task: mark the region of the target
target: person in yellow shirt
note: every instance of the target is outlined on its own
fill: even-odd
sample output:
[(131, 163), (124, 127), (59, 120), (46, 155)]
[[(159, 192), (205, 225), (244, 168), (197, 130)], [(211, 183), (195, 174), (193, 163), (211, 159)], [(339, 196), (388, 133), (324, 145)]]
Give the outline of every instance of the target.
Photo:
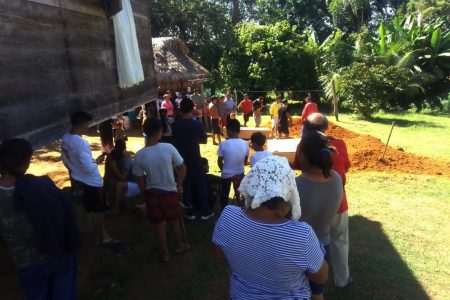
[(276, 136), (278, 129), (278, 113), (279, 109), (282, 105), (282, 98), (279, 96), (277, 96), (275, 102), (272, 103), (270, 107), (269, 112), (271, 119), (271, 126), (272, 124), (271, 133), (271, 138), (273, 138)]

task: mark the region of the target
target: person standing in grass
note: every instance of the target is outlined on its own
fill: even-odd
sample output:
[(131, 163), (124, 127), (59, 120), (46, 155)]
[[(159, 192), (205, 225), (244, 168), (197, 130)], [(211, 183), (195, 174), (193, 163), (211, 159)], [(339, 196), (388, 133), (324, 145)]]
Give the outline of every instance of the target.
[(292, 122), (292, 118), (289, 111), (288, 106), (288, 102), (287, 98), (282, 100), (282, 105), (279, 109), (278, 114), (278, 128), (279, 138), (282, 138), (283, 134), (285, 138), (289, 138), (289, 126), (291, 126)]
[(6, 243), (18, 271), (19, 279), (26, 297), (28, 300), (46, 299), (76, 300), (76, 253), (80, 247), (74, 209), (71, 202), (48, 176), (41, 176), (25, 175), (30, 163), (33, 151), (30, 143), (23, 139), (11, 139), (1, 142), (0, 151), (0, 236)]
[(253, 112), (253, 103), (249, 98), (248, 94), (244, 94), (244, 100), (243, 100), (239, 103), (239, 107), (242, 111), (243, 113), (244, 123), (244, 127), (247, 127), (247, 122), (248, 124), (249, 119)]
[(224, 102), (225, 98), (226, 97), (222, 96), (218, 98), (217, 107), (218, 113), (220, 120), (220, 126), (221, 130), (226, 126), (227, 118), (227, 114), (225, 104)]
[(260, 127), (261, 123), (262, 111), (264, 103), (264, 98), (263, 96), (259, 96), (256, 100), (253, 101), (253, 114), (255, 121), (255, 127)]
[[(170, 256), (167, 243), (166, 227), (168, 222), (172, 231), (176, 243), (175, 253), (180, 254), (190, 249), (188, 244), (183, 243), (180, 224), (181, 211), (181, 207), (179, 203), (179, 197), (183, 190), (183, 182), (186, 175), (186, 167), (183, 162), (183, 159), (174, 146), (167, 143), (159, 143), (162, 135), (162, 125), (160, 120), (151, 118), (145, 121), (143, 127), (145, 133), (147, 137), (147, 142), (145, 147), (136, 153), (133, 168), (133, 174), (138, 177), (142, 200), (146, 203), (149, 222), (153, 224), (159, 245), (161, 258), (163, 262), (170, 262)], [(176, 181), (174, 171), (176, 172)]]
[[(232, 119), (226, 124), (228, 139), (219, 145), (218, 154), (218, 165), (221, 171), (222, 184), (221, 193), (221, 209), (223, 210), (229, 201), (229, 195), (232, 183), (237, 201), (240, 202), (240, 195), (238, 191), (240, 182), (244, 176), (244, 167), (248, 160), (249, 154), (249, 146), (247, 142), (239, 138), (240, 130), (240, 124), (238, 120)], [(242, 203), (236, 203), (239, 205)]]
[(318, 112), (318, 108), (317, 104), (313, 101), (310, 94), (308, 94), (308, 96), (305, 100), (305, 105), (303, 109), (301, 117), (302, 127), (302, 128), (301, 134), (302, 138), (305, 132), (305, 126), (303, 125), (306, 121), (309, 115)]
[[(354, 282), (350, 275), (348, 262), (349, 246), (349, 229), (348, 206), (345, 189), (346, 179), (346, 174), (351, 166), (351, 163), (348, 154), (346, 145), (343, 140), (328, 136), (330, 141), (330, 145), (336, 149), (332, 156), (333, 168), (341, 177), (343, 185), (343, 196), (339, 207), (331, 222), (330, 231), (330, 257), (335, 287), (344, 287)], [(318, 131), (325, 133), (328, 127), (328, 120), (323, 114), (317, 113), (313, 113), (306, 120), (305, 126), (308, 131)]]
[(280, 108), (282, 104), (282, 98), (279, 96), (277, 96), (275, 102), (271, 104), (269, 111), (269, 112), (271, 119), (272, 124), (271, 133), (271, 138), (273, 138), (276, 136), (278, 129), (278, 113)]
[(225, 104), (226, 112), (226, 122), (227, 124), (230, 119), (230, 115), (234, 113), (236, 113), (236, 104), (232, 97), (230, 93), (227, 93), (226, 96), (224, 103)]
[(81, 136), (87, 132), (92, 116), (86, 112), (80, 111), (71, 114), (71, 129), (69, 133), (64, 134), (61, 140), (61, 157), (64, 164), (68, 170), (71, 180), (75, 183), (79, 183), (83, 196), (83, 202), (85, 209), (88, 214), (93, 226), (94, 234), (94, 245), (98, 246), (105, 245), (113, 245), (119, 242), (110, 237), (105, 228), (104, 215), (106, 208), (105, 197), (103, 187), (103, 181), (99, 171), (98, 166), (104, 159), (103, 155), (95, 160), (93, 158), (89, 143)]
[(250, 158), (251, 167), (253, 168), (257, 162), (266, 157), (272, 155), (272, 153), (264, 149), (264, 146), (266, 142), (266, 136), (260, 132), (256, 132), (252, 134), (251, 139), (251, 145), (255, 152), (254, 153)]
[(219, 145), (216, 141), (216, 135), (219, 143), (221, 142), (221, 129), (219, 123), (218, 105), (217, 101), (217, 97), (213, 96), (211, 99), (211, 103), (208, 106), (208, 114), (211, 118), (212, 130), (212, 135), (213, 145)]
[(187, 99), (181, 102), (180, 109), (180, 118), (172, 124), (172, 133), (174, 140), (174, 144), (177, 149), (183, 158), (187, 168), (187, 172), (183, 187), (183, 201), (184, 205), (187, 209), (185, 217), (190, 220), (196, 219), (193, 204), (193, 196), (197, 197), (197, 202), (199, 205), (201, 214), (200, 218), (205, 221), (211, 218), (214, 214), (213, 210), (209, 207), (206, 181), (200, 154), (200, 144), (207, 144), (207, 135), (202, 125), (199, 121), (193, 119), (194, 105), (193, 100)]
[(230, 299), (310, 299), (311, 293), (307, 279), (318, 284), (323, 284), (327, 281), (328, 273), (328, 264), (324, 259), (324, 255), (316, 235), (309, 224), (298, 221), (301, 215), (300, 201), (295, 182), (294, 173), (291, 169), (286, 158), (271, 156), (265, 158), (256, 164), (243, 180), (239, 189), (246, 201), (246, 208), (227, 206), (216, 223), (212, 239), (214, 256), (219, 259), (226, 258), (231, 269), (230, 288)]
[(174, 106), (171, 100), (171, 95), (167, 93), (168, 94), (164, 94), (163, 97), (164, 100), (161, 105), (161, 108), (165, 108), (167, 111), (167, 116), (168, 118), (172, 118), (174, 114)]
[[(328, 260), (329, 247), (330, 241), (330, 229), (331, 223), (341, 203), (343, 194), (342, 180), (338, 173), (332, 170), (332, 157), (335, 150), (329, 146), (329, 142), (326, 136), (322, 133), (314, 131), (305, 135), (301, 140), (297, 150), (297, 163), (301, 168), (302, 174), (296, 178), (297, 187), (300, 198), (302, 210), (302, 215), (300, 220), (306, 222), (311, 225), (319, 240), (324, 246), (326, 259)], [(312, 291), (312, 299), (323, 299), (323, 293), (326, 285), (310, 282), (310, 286)]]

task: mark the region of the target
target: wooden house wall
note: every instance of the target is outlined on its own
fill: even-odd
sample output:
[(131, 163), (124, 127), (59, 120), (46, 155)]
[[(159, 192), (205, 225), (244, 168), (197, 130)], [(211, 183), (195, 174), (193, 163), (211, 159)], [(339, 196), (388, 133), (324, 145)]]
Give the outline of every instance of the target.
[(149, 8), (146, 0), (131, 0), (132, 4), (145, 80), (138, 85), (127, 89), (119, 89), (116, 67), (113, 21), (105, 16), (102, 0), (0, 0), (0, 141), (12, 137), (26, 137), (36, 146), (43, 145), (58, 138), (68, 129), (70, 114), (78, 110), (84, 110), (93, 114), (95, 123), (155, 99), (157, 91), (154, 72), (149, 15)]

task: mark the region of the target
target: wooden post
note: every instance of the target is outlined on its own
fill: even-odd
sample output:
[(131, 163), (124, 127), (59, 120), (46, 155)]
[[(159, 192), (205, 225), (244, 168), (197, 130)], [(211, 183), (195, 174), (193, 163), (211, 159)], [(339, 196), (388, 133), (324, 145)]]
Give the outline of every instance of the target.
[(334, 114), (336, 121), (339, 121), (338, 108), (338, 98), (336, 94), (336, 91), (335, 82), (333, 78), (331, 84), (332, 84), (333, 100), (334, 110)]
[(204, 95), (204, 86), (203, 81), (201, 81), (200, 86), (201, 99), (202, 107), (202, 123), (204, 127), (204, 128), (208, 129), (208, 125), (206, 111), (206, 105)]
[(387, 149), (391, 136), (395, 123), (395, 121), (393, 121), (392, 124), (390, 132), (388, 138), (383, 154), (381, 158), (381, 160), (383, 160), (386, 152), (387, 150)]

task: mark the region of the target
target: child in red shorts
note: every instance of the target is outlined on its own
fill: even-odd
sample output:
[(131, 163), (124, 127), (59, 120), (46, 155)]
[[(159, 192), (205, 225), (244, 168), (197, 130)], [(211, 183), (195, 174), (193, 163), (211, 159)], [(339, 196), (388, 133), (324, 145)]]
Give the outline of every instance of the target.
[[(162, 135), (162, 125), (159, 119), (147, 119), (142, 126), (147, 137), (146, 146), (136, 153), (133, 168), (133, 173), (137, 176), (143, 199), (147, 207), (147, 216), (149, 220), (154, 226), (155, 232), (160, 246), (161, 258), (164, 262), (170, 262), (170, 257), (167, 242), (166, 229), (167, 223), (169, 223), (176, 243), (175, 253), (180, 254), (190, 249), (189, 245), (182, 242), (180, 222), (181, 212), (179, 201), (179, 196), (182, 191), (182, 186), (186, 173), (186, 167), (181, 156), (172, 144), (158, 142)], [(177, 175), (177, 181), (175, 180), (174, 169)]]

